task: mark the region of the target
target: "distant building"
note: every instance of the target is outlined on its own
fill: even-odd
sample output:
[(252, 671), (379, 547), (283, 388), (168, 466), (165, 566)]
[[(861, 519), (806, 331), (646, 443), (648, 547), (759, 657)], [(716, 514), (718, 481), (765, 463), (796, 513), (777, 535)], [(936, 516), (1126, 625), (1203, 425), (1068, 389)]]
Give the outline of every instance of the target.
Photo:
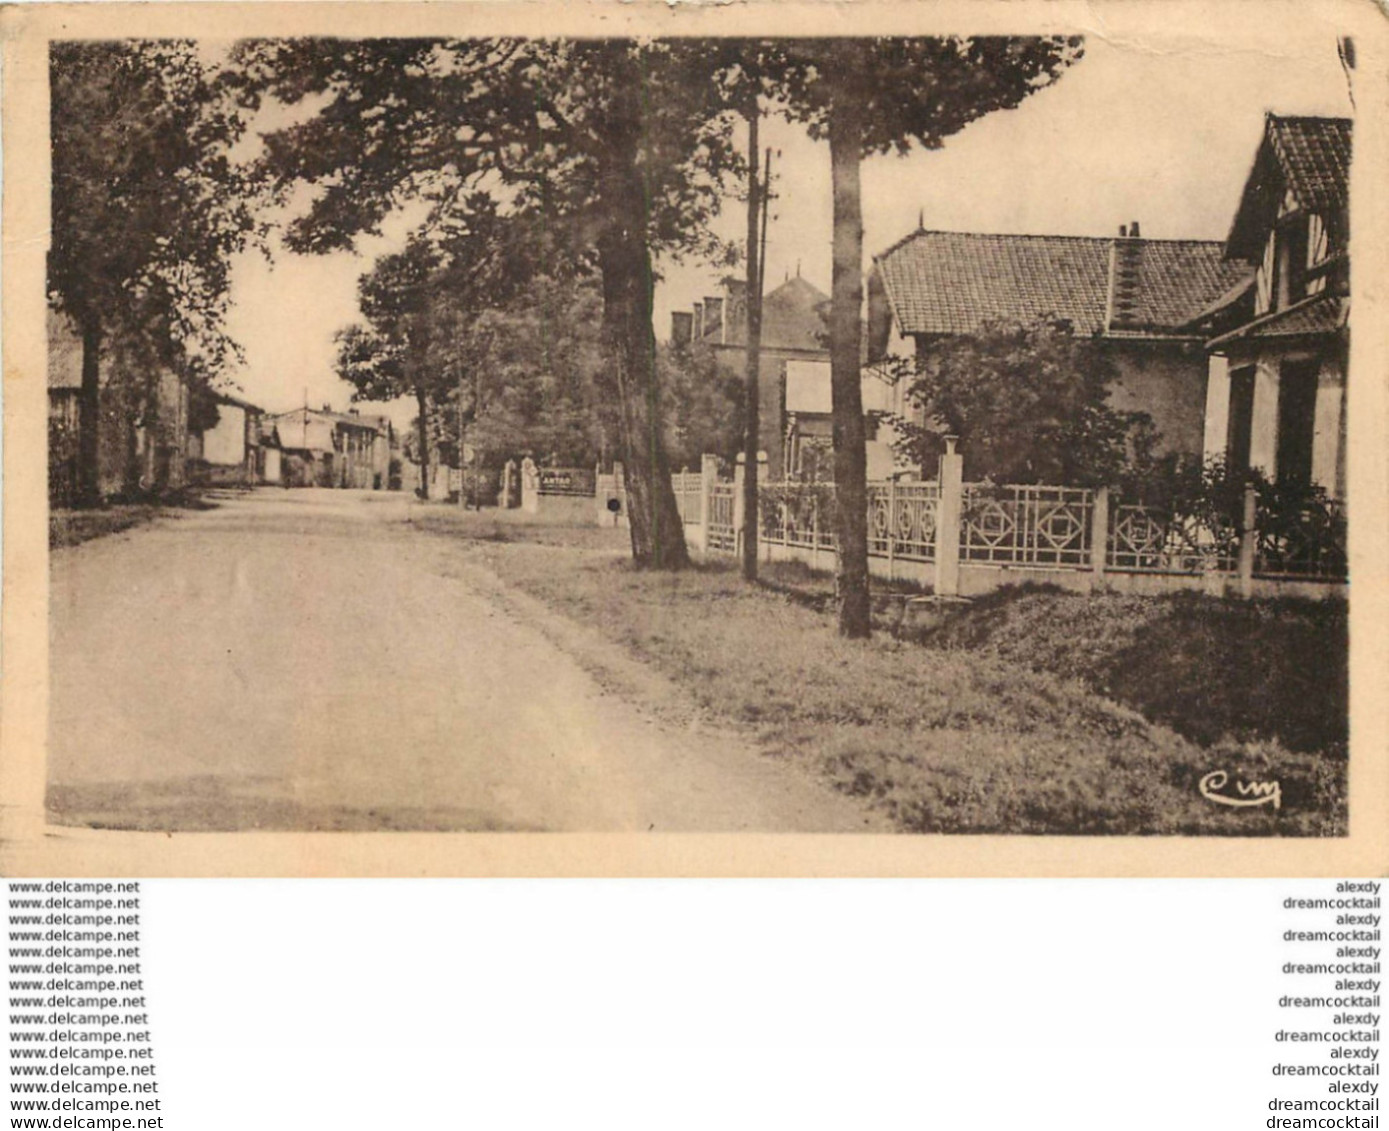
[(283, 456), (283, 474), (286, 485), (378, 489), (388, 488), (394, 434), (389, 419), (383, 416), (362, 416), (356, 409), (339, 414), (325, 404), (322, 410), (303, 408), (269, 417), (268, 423), (274, 427)]
[[(787, 477), (828, 480), (833, 478), (831, 373), (829, 360), (790, 359), (784, 365), (784, 413), (780, 464)], [(868, 479), (885, 479), (904, 466), (893, 447), (896, 434), (888, 417), (903, 413), (900, 389), (874, 368), (865, 366), (861, 371), (861, 396), (865, 419), (865, 444)]]
[(189, 448), (190, 474), (206, 482), (250, 485), (267, 482), (278, 483), (280, 478), (280, 456), (278, 440), (273, 426), (266, 424), (264, 409), (228, 394), (214, 391), (207, 395), (216, 408), (217, 422), (213, 427), (190, 431)]
[(1345, 413), (1349, 326), (1349, 177), (1353, 123), (1339, 118), (1269, 116), (1224, 249), (1228, 261), (1246, 270), (1247, 277), (1192, 319), (1192, 326), (1206, 334), (1209, 366), (1205, 424), (1206, 455), (1223, 454), (1234, 466), (1259, 469), (1277, 482), (1295, 487), (1318, 486), (1337, 499), (1344, 499), (1346, 474)]
[[(763, 298), (759, 372), (759, 400), (760, 448), (769, 454), (768, 476), (773, 480), (784, 478), (787, 411), (787, 366), (793, 362), (818, 362), (828, 365), (827, 324), (829, 297), (797, 274)], [(723, 370), (741, 377), (746, 375), (747, 309), (745, 280), (725, 278), (721, 294), (707, 297), (690, 311), (672, 313), (672, 343), (678, 346), (693, 341), (711, 348)]]
[[(177, 373), (138, 355), (128, 344), (116, 338), (104, 343), (100, 359), (98, 483), (103, 498), (176, 490), (185, 484), (185, 464), (188, 446), (189, 394), (187, 383)], [(78, 491), (78, 451), (82, 412), (82, 342), (74, 324), (64, 315), (50, 308), (47, 315), (49, 415), (49, 499), (54, 506), (74, 502)]]
[(1101, 339), (1120, 372), (1109, 401), (1119, 411), (1144, 411), (1153, 418), (1167, 450), (1199, 454), (1203, 449), (1206, 375), (1205, 336), (1189, 324), (1193, 315), (1249, 280), (1250, 267), (1228, 257), (1218, 241), (1145, 239), (1136, 222), (1110, 238), (972, 233), (918, 230), (875, 257), (869, 281), (869, 359), (919, 354), (943, 338), (974, 333), (988, 320), (1030, 321), (1050, 314), (1069, 321), (1077, 334)]

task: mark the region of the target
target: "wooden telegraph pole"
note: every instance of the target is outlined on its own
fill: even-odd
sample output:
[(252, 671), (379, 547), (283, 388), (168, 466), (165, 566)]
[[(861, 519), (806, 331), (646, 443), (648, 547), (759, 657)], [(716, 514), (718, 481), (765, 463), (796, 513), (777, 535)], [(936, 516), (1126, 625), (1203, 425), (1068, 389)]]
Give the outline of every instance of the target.
[(749, 134), (749, 187), (747, 221), (746, 382), (743, 494), (742, 573), (747, 581), (756, 581), (758, 571), (758, 457), (760, 442), (760, 356), (763, 282), (765, 274), (765, 249), (771, 151), (767, 149), (760, 184), (758, 167), (760, 107), (754, 93), (748, 114)]

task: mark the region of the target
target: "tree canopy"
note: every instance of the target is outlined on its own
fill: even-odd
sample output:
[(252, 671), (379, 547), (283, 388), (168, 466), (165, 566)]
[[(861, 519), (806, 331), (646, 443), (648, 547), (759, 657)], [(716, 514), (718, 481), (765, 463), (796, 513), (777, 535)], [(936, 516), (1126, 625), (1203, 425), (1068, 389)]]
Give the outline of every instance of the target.
[(395, 206), (411, 198), (430, 201), (432, 222), (446, 221), (467, 191), (491, 191), (513, 215), (537, 217), (555, 252), (596, 270), (602, 279), (604, 341), (613, 397), (621, 407), (619, 442), (626, 468), (634, 559), (640, 564), (678, 568), (688, 560), (661, 433), (662, 408), (651, 320), (653, 248), (672, 255), (712, 249), (705, 222), (718, 210), (723, 179), (739, 165), (720, 118), (722, 93), (711, 81), (706, 41), (553, 40), (258, 41), (238, 48), (254, 87), (291, 102), (313, 94), (326, 99), (318, 115), (271, 138), (264, 174), (282, 192), (303, 179), (320, 187), (310, 209), (291, 227), (291, 245), (308, 251), (347, 246), (359, 232), (373, 230)]
[(99, 357), (104, 345), (120, 339), (123, 351), (145, 359), (134, 371), (148, 373), (163, 365), (205, 382), (236, 352), (223, 324), (229, 280), (229, 258), (253, 229), (252, 193), (228, 154), (246, 124), (230, 80), (204, 60), (193, 41), (55, 41), (50, 53), (52, 169), (52, 236), (48, 267), (50, 301), (75, 322), (83, 338), (82, 478), (89, 501), (96, 489)]

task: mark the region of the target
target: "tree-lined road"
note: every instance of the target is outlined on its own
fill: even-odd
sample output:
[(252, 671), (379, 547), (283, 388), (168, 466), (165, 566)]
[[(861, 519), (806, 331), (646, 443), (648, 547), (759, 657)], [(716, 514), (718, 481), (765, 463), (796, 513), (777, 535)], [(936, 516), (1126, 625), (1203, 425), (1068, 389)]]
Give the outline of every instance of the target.
[(863, 831), (871, 826), (857, 804), (739, 742), (655, 722), (599, 687), (576, 661), (470, 581), (456, 545), (412, 529), (406, 521), (412, 503), (402, 496), (341, 491), (265, 489), (156, 525), (54, 553), (51, 572), (50, 810), (56, 823), (151, 829), (683, 830)]

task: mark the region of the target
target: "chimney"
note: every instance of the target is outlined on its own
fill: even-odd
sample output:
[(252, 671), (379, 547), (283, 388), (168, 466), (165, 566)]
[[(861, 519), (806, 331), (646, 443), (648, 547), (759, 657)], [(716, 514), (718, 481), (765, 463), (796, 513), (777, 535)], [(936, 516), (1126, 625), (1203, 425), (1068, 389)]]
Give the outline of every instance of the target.
[(1140, 295), (1143, 248), (1138, 221), (1134, 221), (1126, 229), (1121, 225), (1119, 238), (1113, 241), (1111, 246), (1109, 290), (1106, 329), (1134, 329), (1139, 327), (1138, 305)]
[(672, 311), (671, 316), (671, 343), (676, 346), (688, 346), (692, 341), (694, 315), (690, 312), (686, 311)]
[(747, 291), (746, 280), (729, 277), (724, 280), (726, 303), (724, 312), (725, 328), (723, 338), (725, 342), (735, 341), (738, 333), (746, 327), (747, 311)]

